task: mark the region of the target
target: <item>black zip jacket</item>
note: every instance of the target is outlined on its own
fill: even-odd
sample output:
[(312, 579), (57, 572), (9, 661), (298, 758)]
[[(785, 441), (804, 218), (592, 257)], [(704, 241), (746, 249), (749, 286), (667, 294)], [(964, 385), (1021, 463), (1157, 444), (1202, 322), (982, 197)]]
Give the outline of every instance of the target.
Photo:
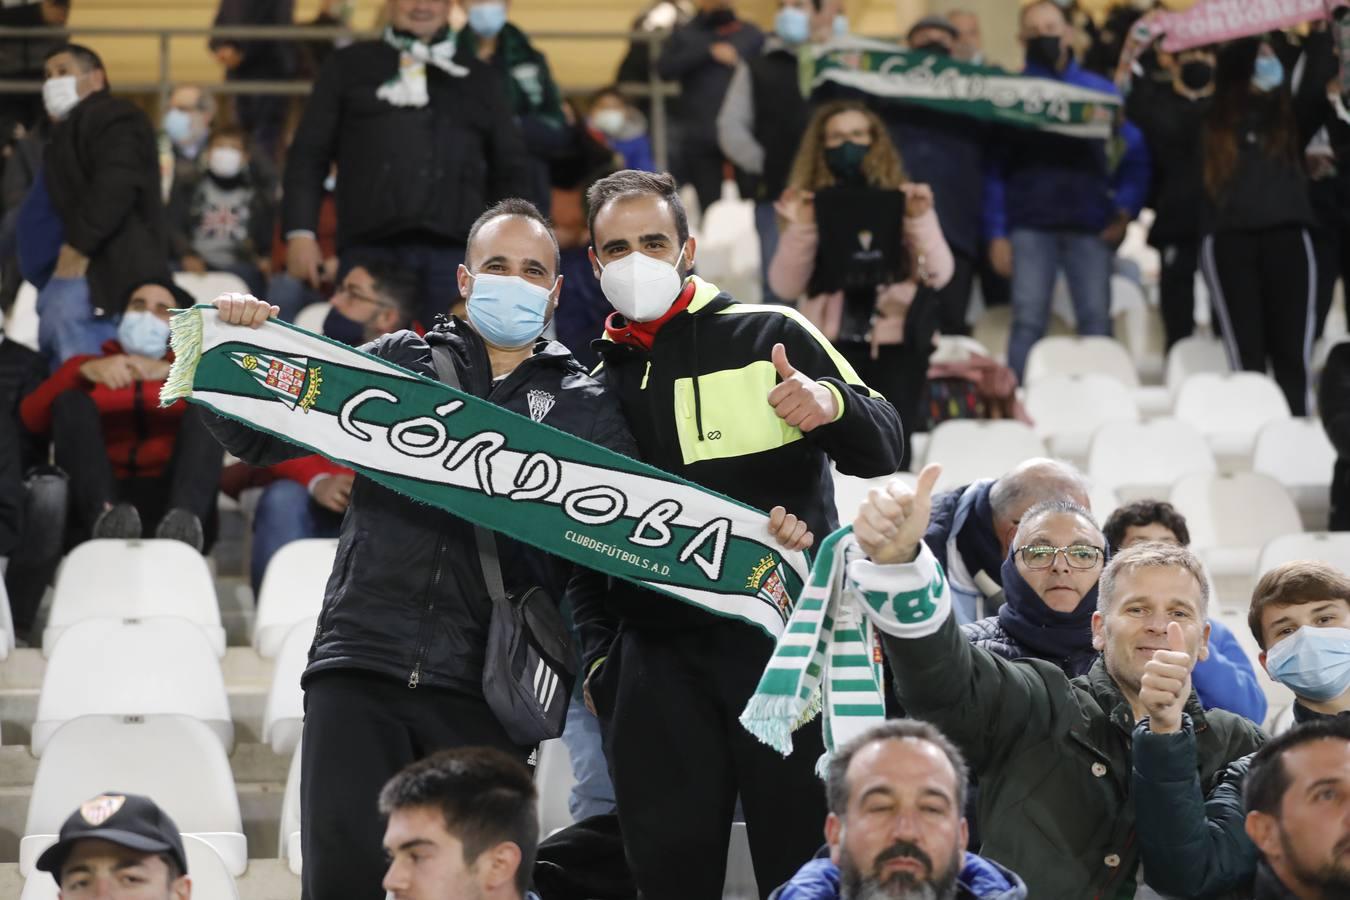
[(399, 51), (381, 41), (363, 41), (334, 52), (320, 71), (288, 155), (283, 184), (283, 233), (299, 230), (315, 231), (329, 163), (336, 160), (340, 174), (336, 191), (339, 248), (409, 235), (462, 244), (474, 220), (491, 201), (524, 194), (529, 188), (527, 155), (497, 72), (476, 59), (455, 58), (469, 73), (457, 78), (429, 65), (425, 68), (429, 101), (425, 107), (397, 107), (376, 96), (378, 88), (399, 74)]
[(1319, 388), (1319, 407), (1324, 428), (1337, 453), (1337, 459), (1334, 467), (1330, 495), (1331, 514), (1330, 527), (1334, 530), (1350, 530), (1350, 344), (1340, 344), (1332, 349), (1325, 364)]
[[(327, 670), (360, 668), (405, 680), (410, 688), (426, 683), (479, 697), (491, 606), (482, 574), (472, 525), (454, 515), (419, 504), (358, 475), (341, 531), (338, 550), (304, 677)], [(390, 334), (361, 349), (433, 380), (436, 376), (430, 344), (446, 344), (452, 349), (464, 391), (528, 417), (528, 392), (544, 391), (555, 399), (542, 422), (626, 455), (634, 455), (636, 447), (611, 395), (582, 369), (560, 343), (540, 343), (532, 356), (494, 385), (484, 343), (467, 325), (457, 319), (422, 338), (409, 330)], [(566, 593), (575, 606), (606, 591), (606, 578), (500, 535), (496, 536), (506, 591), (517, 596), (534, 586), (544, 587), (556, 601)], [(268, 465), (309, 452), (214, 414), (208, 418), (211, 430), (227, 449), (254, 465)]]
[[(694, 279), (696, 290), (687, 310), (662, 325), (650, 351), (601, 339), (594, 345), (603, 359), (597, 376), (618, 398), (644, 462), (765, 511), (778, 504), (807, 522), (818, 541), (838, 526), (829, 460), (843, 473), (872, 478), (896, 472), (904, 439), (895, 407), (864, 384), (853, 369), (808, 321), (789, 306), (740, 304), (711, 284)], [(576, 611), (587, 667), (606, 653), (615, 631), (615, 618), (637, 626), (679, 627), (706, 626), (722, 620), (713, 614), (617, 581), (601, 605), (593, 593)], [(770, 354), (775, 343), (784, 343), (789, 362), (800, 372), (831, 387), (842, 401), (840, 419), (805, 434), (783, 423), (766, 399), (779, 379)]]
[(1178, 94), (1171, 83), (1144, 79), (1136, 82), (1127, 100), (1126, 115), (1142, 132), (1148, 145), (1153, 166), (1149, 205), (1157, 213), (1148, 235), (1149, 245), (1160, 249), (1178, 242), (1198, 242), (1201, 237), (1201, 214), (1206, 202), (1202, 145), (1205, 118), (1212, 104), (1211, 97), (1193, 100)]

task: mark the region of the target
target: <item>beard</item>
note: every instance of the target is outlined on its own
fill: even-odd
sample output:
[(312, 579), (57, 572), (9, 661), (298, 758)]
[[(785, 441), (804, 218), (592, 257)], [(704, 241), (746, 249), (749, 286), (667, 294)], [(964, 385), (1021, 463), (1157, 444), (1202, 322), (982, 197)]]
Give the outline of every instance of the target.
[(1318, 888), (1325, 898), (1350, 898), (1350, 836), (1335, 844), (1332, 859), (1310, 866), (1305, 864), (1287, 833), (1281, 829), (1280, 839), (1284, 855), (1294, 876), (1306, 885)]
[[(903, 841), (898, 841), (875, 859), (871, 872), (865, 876), (845, 852), (841, 857), (841, 900), (954, 900), (956, 893), (956, 883), (963, 854), (959, 846), (944, 870), (935, 874), (931, 858), (916, 845)], [(921, 863), (926, 871), (926, 877), (922, 878), (903, 870), (884, 877), (881, 871), (887, 862), (902, 858), (911, 858)]]

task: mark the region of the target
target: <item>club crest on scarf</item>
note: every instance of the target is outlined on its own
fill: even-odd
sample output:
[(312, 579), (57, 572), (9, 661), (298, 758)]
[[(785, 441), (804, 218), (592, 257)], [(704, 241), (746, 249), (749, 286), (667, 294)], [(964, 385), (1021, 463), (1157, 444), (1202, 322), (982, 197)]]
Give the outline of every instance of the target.
[(298, 407), (307, 412), (313, 407), (319, 396), (323, 379), (320, 367), (309, 368), (305, 359), (291, 359), (248, 352), (232, 352), (228, 356), (246, 371), (253, 375), (259, 383), (274, 393), (292, 409)]
[(117, 813), (125, 803), (126, 797), (122, 795), (100, 795), (82, 804), (80, 808), (81, 817), (92, 826), (96, 827), (100, 826)]

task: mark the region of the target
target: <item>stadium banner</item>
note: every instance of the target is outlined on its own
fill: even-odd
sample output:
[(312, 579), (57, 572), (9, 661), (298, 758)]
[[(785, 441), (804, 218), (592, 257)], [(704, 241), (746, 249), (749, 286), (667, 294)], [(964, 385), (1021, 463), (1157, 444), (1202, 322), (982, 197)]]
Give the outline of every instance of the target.
[(257, 329), (223, 323), (212, 305), (176, 312), (171, 322), (174, 365), (161, 393), (162, 406), (184, 399), (342, 464), (396, 492), (604, 574), (619, 577), (714, 613), (755, 625), (772, 639), (781, 634), (809, 568), (804, 553), (784, 551), (772, 537), (763, 512), (355, 349), (273, 318)]
[(1081, 138), (1109, 139), (1122, 100), (1116, 95), (1048, 79), (1013, 74), (1002, 69), (965, 63), (929, 53), (909, 52), (894, 44), (854, 37), (841, 37), (815, 48), (813, 89), (832, 84), (857, 90), (873, 98), (913, 104), (948, 113), (1011, 126), (1048, 131)]

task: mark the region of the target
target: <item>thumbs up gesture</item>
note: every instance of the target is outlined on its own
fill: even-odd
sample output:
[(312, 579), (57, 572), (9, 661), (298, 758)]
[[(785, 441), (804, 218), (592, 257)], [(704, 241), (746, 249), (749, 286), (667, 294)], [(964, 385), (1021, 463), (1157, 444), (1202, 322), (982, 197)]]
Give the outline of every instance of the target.
[(795, 370), (788, 360), (784, 345), (778, 342), (772, 349), (772, 361), (782, 381), (769, 392), (768, 401), (779, 417), (789, 425), (807, 433), (822, 425), (832, 423), (838, 416), (839, 412), (837, 396), (827, 387)]
[(913, 562), (918, 554), (919, 545), (929, 525), (933, 490), (942, 470), (939, 464), (930, 464), (923, 469), (913, 490), (899, 479), (892, 480), (882, 489), (871, 490), (854, 523), (854, 533), (862, 549), (873, 562), (880, 564), (904, 564)]
[(1167, 627), (1167, 649), (1155, 650), (1152, 657), (1145, 665), (1140, 684), (1139, 701), (1149, 712), (1151, 732), (1159, 734), (1174, 733), (1180, 730), (1183, 709), (1191, 691), (1191, 676), (1194, 660), (1187, 648), (1182, 626), (1173, 620)]

